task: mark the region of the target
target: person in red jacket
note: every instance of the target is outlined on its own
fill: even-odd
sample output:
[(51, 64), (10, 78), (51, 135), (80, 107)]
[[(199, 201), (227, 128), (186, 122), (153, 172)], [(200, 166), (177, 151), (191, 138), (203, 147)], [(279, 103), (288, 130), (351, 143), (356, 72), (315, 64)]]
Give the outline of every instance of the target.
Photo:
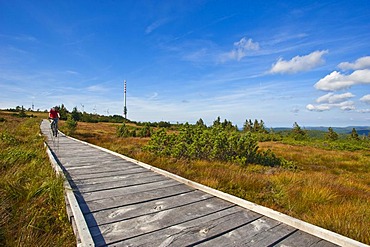
[[(49, 119), (53, 120), (52, 121), (51, 124), (51, 126), (53, 133), (54, 136), (57, 137), (58, 129), (58, 121), (60, 117), (60, 115), (58, 111), (58, 108), (56, 107), (54, 107), (50, 109), (49, 114)], [(53, 124), (55, 125), (55, 129), (53, 128)]]

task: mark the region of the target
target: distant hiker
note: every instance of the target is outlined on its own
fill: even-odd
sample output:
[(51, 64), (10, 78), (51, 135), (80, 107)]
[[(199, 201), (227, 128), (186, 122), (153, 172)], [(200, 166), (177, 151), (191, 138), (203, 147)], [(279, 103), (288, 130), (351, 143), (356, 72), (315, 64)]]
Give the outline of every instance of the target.
[(56, 107), (54, 107), (50, 109), (49, 114), (49, 119), (51, 119), (51, 126), (53, 131), (53, 135), (56, 136), (57, 136), (58, 128), (58, 121), (60, 117), (60, 115), (58, 111), (58, 108)]

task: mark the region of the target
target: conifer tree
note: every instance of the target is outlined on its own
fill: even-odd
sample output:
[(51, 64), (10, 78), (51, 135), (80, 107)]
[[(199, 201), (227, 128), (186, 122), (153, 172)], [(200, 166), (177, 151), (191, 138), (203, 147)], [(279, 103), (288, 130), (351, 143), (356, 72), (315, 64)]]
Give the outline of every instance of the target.
[(252, 127), (250, 123), (250, 120), (246, 119), (246, 120), (243, 126), (243, 131), (246, 132), (250, 132), (252, 129)]
[(301, 140), (306, 138), (307, 136), (306, 132), (303, 130), (301, 128), (296, 121), (293, 126), (292, 135), (292, 137), (296, 140)]
[(60, 119), (63, 120), (67, 120), (68, 115), (67, 117), (67, 115), (68, 111), (64, 105), (63, 103), (59, 108)]
[(351, 132), (351, 134), (350, 138), (357, 141), (360, 140), (359, 136), (355, 128), (353, 128)]
[(333, 141), (334, 141), (338, 139), (338, 134), (331, 128), (333, 127), (329, 127), (328, 129), (328, 133), (326, 135), (326, 139)]
[(260, 127), (259, 123), (257, 119), (255, 119), (253, 126), (253, 132), (255, 132), (255, 133), (259, 132), (260, 128)]
[(195, 125), (199, 127), (203, 127), (201, 128), (206, 127), (207, 127), (202, 118), (200, 118), (196, 123)]

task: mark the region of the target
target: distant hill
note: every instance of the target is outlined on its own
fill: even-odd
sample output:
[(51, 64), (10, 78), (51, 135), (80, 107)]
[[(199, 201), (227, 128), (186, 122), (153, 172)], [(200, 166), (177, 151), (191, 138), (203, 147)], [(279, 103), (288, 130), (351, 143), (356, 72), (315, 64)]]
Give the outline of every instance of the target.
[[(347, 127), (332, 127), (334, 131), (338, 133), (339, 134), (350, 134), (353, 128), (355, 128), (357, 132), (360, 136), (364, 134), (367, 135), (370, 131), (370, 127), (366, 126), (349, 126)], [(307, 127), (304, 129), (313, 130), (319, 130), (327, 132), (328, 131), (328, 127)]]
[[(357, 132), (360, 136), (363, 135), (368, 135), (370, 132), (370, 126), (349, 126), (347, 127), (332, 127), (335, 132), (339, 134), (350, 134), (353, 128), (355, 128)], [(329, 127), (319, 126), (321, 127), (301, 127), (306, 130), (311, 130), (327, 132)], [(275, 128), (271, 128), (275, 131), (273, 132), (281, 132), (290, 130), (293, 128), (282, 127), (279, 127)]]

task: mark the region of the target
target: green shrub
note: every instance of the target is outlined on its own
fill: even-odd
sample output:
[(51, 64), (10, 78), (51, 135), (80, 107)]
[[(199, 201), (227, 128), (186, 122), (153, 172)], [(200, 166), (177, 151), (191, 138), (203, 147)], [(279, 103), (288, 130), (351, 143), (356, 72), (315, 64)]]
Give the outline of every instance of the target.
[(121, 126), (117, 127), (117, 131), (116, 133), (118, 137), (128, 137), (130, 136), (130, 132), (128, 128), (124, 122)]
[(77, 123), (78, 124), (76, 120), (70, 115), (68, 115), (66, 123), (67, 133), (69, 135), (73, 134), (75, 131), (77, 127)]
[(152, 130), (149, 123), (145, 123), (143, 127), (141, 129), (140, 127), (139, 136), (142, 137), (150, 137), (152, 133)]
[(221, 124), (220, 121), (215, 121), (216, 124), (209, 128), (199, 125), (192, 126), (187, 123), (183, 125), (178, 134), (168, 134), (164, 129), (154, 132), (148, 144), (145, 149), (158, 155), (171, 156), (180, 159), (196, 159), (220, 161), (229, 161), (244, 165), (254, 163), (269, 166), (278, 166), (284, 163), (282, 159), (278, 158), (272, 151), (258, 152), (258, 142), (256, 136), (250, 132), (241, 133), (226, 125)]

